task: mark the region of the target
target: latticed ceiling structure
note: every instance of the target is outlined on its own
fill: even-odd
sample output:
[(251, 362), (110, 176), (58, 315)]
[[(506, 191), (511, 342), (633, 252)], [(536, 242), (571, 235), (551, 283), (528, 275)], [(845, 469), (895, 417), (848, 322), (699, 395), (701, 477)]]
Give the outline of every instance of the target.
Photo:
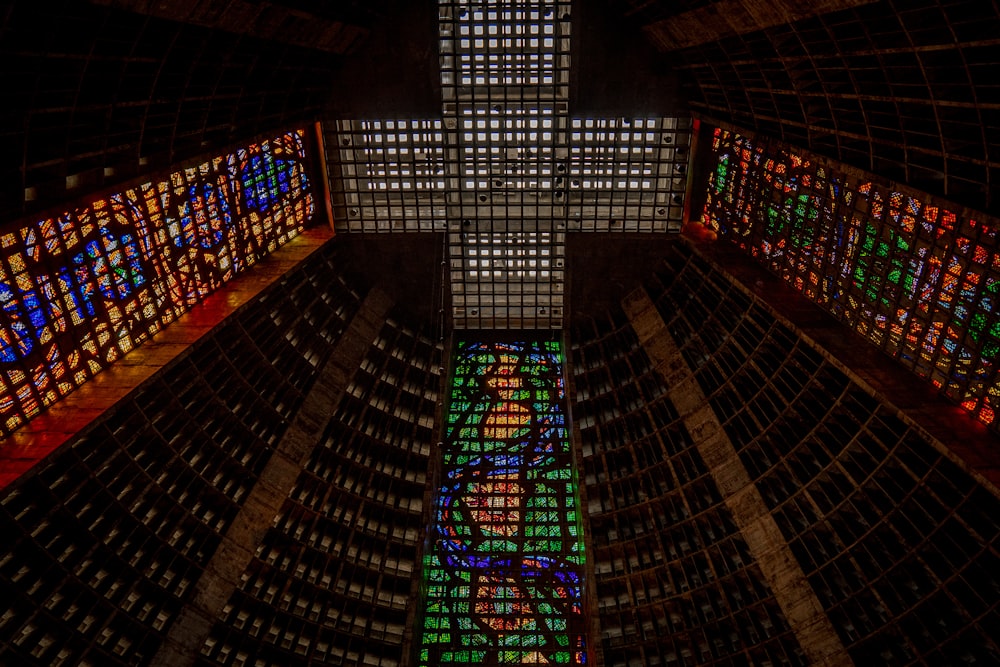
[(827, 0), (811, 3), (734, 0), (441, 0), (437, 3), (210, 0), (166, 4), (118, 0), (11, 2), (0, 13), (5, 98), (0, 188), (0, 573), (0, 665), (369, 665), (546, 664), (647, 665), (990, 665), (1000, 663), (1000, 387), (998, 87), (1000, 8), (987, 0)]
[(451, 322), (455, 328), (517, 329), (562, 328), (564, 320), (565, 234), (582, 231), (680, 232), (691, 126), (690, 118), (575, 118), (570, 115), (571, 5), (567, 2), (505, 4), (457, 2), (439, 3), (442, 118), (432, 120), (392, 119), (342, 121), (328, 129), (337, 230), (361, 232), (448, 231), (449, 281), (452, 295)]

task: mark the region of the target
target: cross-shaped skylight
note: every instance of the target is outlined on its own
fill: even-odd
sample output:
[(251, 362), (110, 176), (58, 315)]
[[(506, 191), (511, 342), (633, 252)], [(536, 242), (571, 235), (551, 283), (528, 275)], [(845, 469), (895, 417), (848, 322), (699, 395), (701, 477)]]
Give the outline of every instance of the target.
[(439, 0), (440, 52), (443, 107), (442, 119), (392, 119), (341, 121), (328, 131), (327, 141), (338, 230), (348, 232), (440, 231), (448, 234), (453, 323), (456, 328), (516, 329), (559, 328), (563, 326), (565, 233), (580, 231), (672, 232), (680, 229), (686, 187), (690, 118), (576, 118), (569, 111), (570, 23), (571, 2), (564, 0), (487, 1), (483, 0)]

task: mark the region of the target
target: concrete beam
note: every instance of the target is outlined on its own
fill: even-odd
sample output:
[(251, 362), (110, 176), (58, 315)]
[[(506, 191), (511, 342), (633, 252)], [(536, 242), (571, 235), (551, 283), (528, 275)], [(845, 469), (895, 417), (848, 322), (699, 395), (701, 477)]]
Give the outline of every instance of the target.
[(683, 358), (665, 323), (645, 290), (640, 288), (623, 300), (623, 307), (644, 349), (669, 388), (669, 397), (683, 421), (718, 488), (731, 515), (810, 664), (831, 667), (854, 664), (760, 493), (755, 486), (691, 370)]
[(372, 290), (334, 348), (288, 429), (280, 441), (242, 507), (223, 537), (219, 547), (195, 585), (196, 591), (191, 601), (181, 610), (151, 664), (155, 667), (175, 667), (194, 664), (204, 643), (227, 601), (239, 585), (240, 578), (281, 508), (313, 450), (355, 372), (381, 329), (392, 304), (383, 292)]

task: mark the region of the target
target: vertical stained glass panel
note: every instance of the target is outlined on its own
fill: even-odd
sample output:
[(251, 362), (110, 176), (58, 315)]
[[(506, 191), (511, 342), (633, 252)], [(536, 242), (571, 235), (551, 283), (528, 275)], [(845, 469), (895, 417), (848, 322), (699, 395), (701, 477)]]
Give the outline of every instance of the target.
[(582, 590), (584, 556), (577, 490), (565, 420), (565, 398), (561, 346), (559, 342), (495, 343), (459, 342), (456, 347), (445, 444), (430, 549), (424, 565), (425, 603), (420, 665), (586, 664)]
[(163, 180), (145, 183), (0, 235), (0, 437), (5, 436), (143, 342), (232, 277), (299, 233), (312, 216), (314, 207), (307, 170), (303, 130), (257, 142), (193, 167), (176, 171)]

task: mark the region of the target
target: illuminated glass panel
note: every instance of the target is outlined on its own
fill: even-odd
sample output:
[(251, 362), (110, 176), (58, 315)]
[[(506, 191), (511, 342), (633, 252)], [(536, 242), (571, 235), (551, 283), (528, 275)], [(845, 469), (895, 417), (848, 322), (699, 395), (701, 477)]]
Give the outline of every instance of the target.
[(733, 241), (796, 288), (921, 376), (928, 379), (984, 422), (992, 425), (1000, 398), (997, 369), (1000, 352), (1000, 319), (994, 309), (1000, 292), (1000, 263), (995, 228), (920, 199), (814, 162), (780, 144), (756, 145), (738, 134), (716, 129), (713, 143), (714, 159), (704, 218), (719, 234)]
[[(456, 88), (445, 92), (445, 100), (477, 97), (482, 96), (487, 87), (526, 89), (521, 97), (535, 99), (566, 99), (567, 90), (556, 90), (556, 86), (564, 88), (568, 82), (568, 72), (563, 57), (568, 51), (568, 42), (563, 39), (566, 35), (560, 23), (569, 10), (569, 3), (562, 0), (535, 0), (519, 3), (482, 3), (471, 0), (441, 0), (441, 19), (450, 23), (442, 28), (442, 37), (449, 47), (443, 51), (454, 53), (454, 58), (443, 60), (444, 85), (457, 84)], [(458, 73), (453, 77), (452, 68)]]
[(449, 237), (454, 327), (526, 328), (532, 325), (558, 327), (562, 321), (563, 303), (565, 233), (555, 232), (505, 231), (453, 233)]
[(687, 124), (675, 118), (658, 119), (572, 119), (570, 137), (570, 187), (586, 190), (604, 190), (621, 195), (635, 191), (670, 190), (667, 184), (659, 181), (669, 177), (680, 178), (674, 191), (683, 195), (686, 179), (684, 175), (688, 158), (684, 132)]
[[(572, 118), (569, 113), (571, 3), (567, 0), (528, 0), (517, 3), (438, 0), (443, 120), (339, 120), (330, 136), (332, 189), (338, 224), (344, 230), (383, 232), (452, 229), (465, 221), (483, 231), (495, 231), (512, 220), (536, 230), (667, 232), (681, 229), (692, 119), (685, 117), (649, 118)], [(544, 329), (548, 323), (541, 320), (533, 326)], [(486, 327), (473, 321), (469, 328)]]
[(161, 329), (215, 289), (300, 232), (313, 215), (302, 130), (244, 147), (202, 164), (174, 172), (168, 179), (140, 185), (0, 236), (0, 436), (4, 436)]
[(444, 171), (445, 155), (443, 125), (439, 120), (377, 120), (373, 121), (341, 122), (345, 145), (353, 147), (353, 156), (357, 163), (349, 174), (359, 179), (356, 186), (359, 191), (430, 191), (443, 190), (446, 186)]
[(448, 216), (446, 196), (448, 188), (450, 167), (447, 134), (442, 120), (389, 119), (385, 120), (340, 120), (332, 125), (336, 130), (327, 145), (335, 149), (329, 156), (334, 187), (338, 226), (348, 231), (423, 231), (444, 230)]
[(550, 109), (493, 107), (482, 105), (463, 107), (462, 111), (460, 140), (463, 160), (459, 167), (462, 177), (461, 185), (469, 196), (475, 191), (505, 193), (505, 196), (529, 191), (533, 197), (550, 196), (553, 185), (555, 154), (555, 127), (557, 120)]
[(568, 232), (678, 232), (683, 220), (691, 130), (691, 118), (571, 118), (569, 106), (572, 15), (571, 0), (524, 0), (516, 3), (493, 0), (438, 0), (442, 120), (338, 120), (328, 140), (332, 201), (339, 230), (370, 232), (447, 231), (451, 264), (452, 324), (455, 329), (562, 329), (563, 271), (539, 272), (517, 281), (495, 280), (500, 272), (463, 271), (463, 264), (472, 264), (469, 239), (497, 239), (504, 245), (511, 234), (538, 233), (561, 239)]
[(576, 482), (565, 421), (561, 344), (557, 342), (517, 343), (462, 342), (457, 345), (440, 484), (434, 510), (432, 541), (424, 566), (425, 604), (420, 665), (581, 664), (586, 662), (584, 619), (582, 611), (583, 547)]

